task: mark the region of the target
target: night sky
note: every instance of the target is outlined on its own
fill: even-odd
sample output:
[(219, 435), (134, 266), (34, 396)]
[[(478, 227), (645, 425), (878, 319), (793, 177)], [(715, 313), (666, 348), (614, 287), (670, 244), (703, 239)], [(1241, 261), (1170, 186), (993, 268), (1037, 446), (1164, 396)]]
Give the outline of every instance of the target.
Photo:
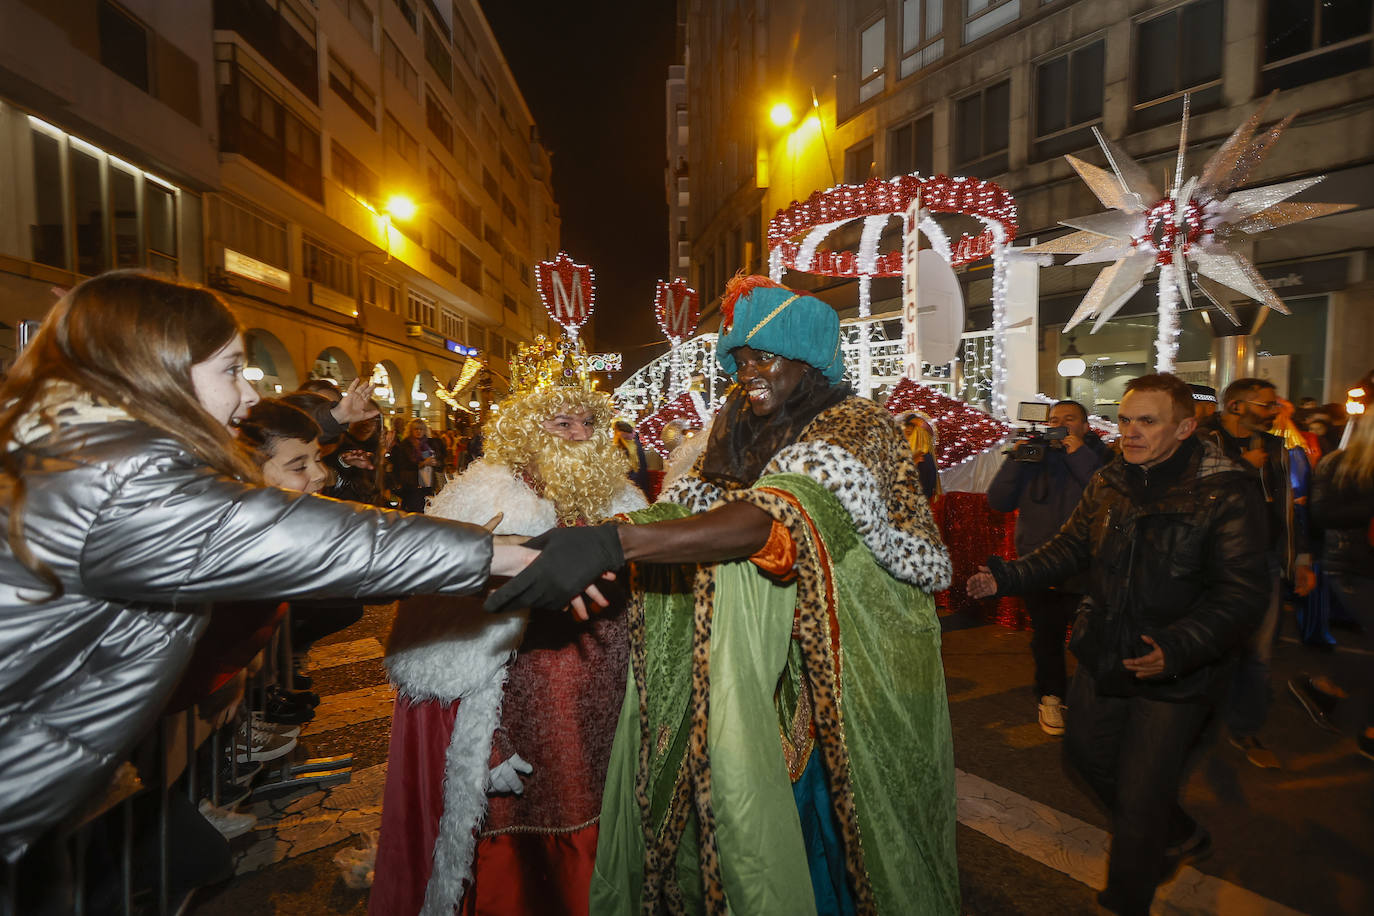
[(665, 82), (674, 51), (674, 5), (672, 0), (649, 0), (620, 4), (576, 4), (546, 0), (481, 0), (481, 5), (538, 126), (545, 146), (552, 150), (555, 198), (562, 216), (562, 247), (574, 259), (595, 269), (597, 293), (591, 348), (624, 351), (628, 368), (636, 368), (665, 348), (642, 346), (663, 340), (651, 312), (656, 280), (667, 276), (667, 208), (664, 189), (665, 143)]

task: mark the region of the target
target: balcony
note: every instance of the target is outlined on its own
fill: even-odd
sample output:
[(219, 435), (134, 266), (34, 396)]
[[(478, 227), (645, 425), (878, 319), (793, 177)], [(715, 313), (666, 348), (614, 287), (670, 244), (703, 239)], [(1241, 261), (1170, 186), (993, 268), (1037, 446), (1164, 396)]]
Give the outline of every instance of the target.
[(214, 0), (214, 29), (235, 32), (270, 63), (283, 77), (298, 89), (314, 104), (319, 105), (318, 54), (313, 39), (308, 39), (282, 15), (278, 8), (264, 0)]

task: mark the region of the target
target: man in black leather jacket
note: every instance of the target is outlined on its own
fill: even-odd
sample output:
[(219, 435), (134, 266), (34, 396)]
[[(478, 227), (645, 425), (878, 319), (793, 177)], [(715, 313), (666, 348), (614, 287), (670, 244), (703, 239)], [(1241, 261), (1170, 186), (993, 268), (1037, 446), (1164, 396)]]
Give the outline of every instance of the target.
[(1230, 663), (1260, 620), (1267, 602), (1262, 506), (1251, 481), (1213, 446), (1192, 436), (1196, 425), (1190, 388), (1174, 375), (1148, 375), (1129, 382), (1119, 410), (1123, 458), (1098, 471), (1072, 516), (1056, 536), (1028, 556), (1010, 563), (995, 558), (968, 582), (972, 597), (1027, 592), (1087, 571), (1092, 606), (1081, 611), (1070, 645), (1079, 663), (1069, 690), (1065, 753), (1110, 810), (1113, 828), (1107, 887), (1098, 898), (1103, 907), (1122, 914), (1145, 914), (1167, 869), (1204, 850), (1211, 838), (1177, 804), (1187, 759), (1229, 678)]
[[(1098, 435), (1089, 429), (1087, 410), (1076, 401), (1066, 400), (1053, 404), (1046, 424), (1051, 429), (1062, 427), (1067, 434), (1045, 450), (1042, 461), (1019, 461), (1015, 453), (1007, 457), (986, 491), (990, 508), (1002, 512), (1017, 511), (1015, 545), (1018, 556), (1026, 556), (1051, 538), (1069, 517), (1092, 476), (1110, 454)], [(1046, 733), (1060, 736), (1064, 731), (1062, 702), (1068, 691), (1064, 649), (1065, 637), (1083, 591), (1081, 582), (1071, 582), (1026, 593), (1023, 598), (1033, 627), (1031, 646), (1035, 669), (1035, 694), (1039, 701), (1039, 724)]]

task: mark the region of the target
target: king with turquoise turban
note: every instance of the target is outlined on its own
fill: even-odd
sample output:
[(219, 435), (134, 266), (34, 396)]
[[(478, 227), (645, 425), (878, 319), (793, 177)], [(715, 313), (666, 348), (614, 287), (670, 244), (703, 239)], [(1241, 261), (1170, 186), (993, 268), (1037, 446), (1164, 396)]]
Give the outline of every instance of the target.
[(764, 512), (773, 525), (765, 546), (747, 558), (711, 563), (633, 563), (630, 611), (631, 667), (604, 793), (590, 913), (674, 912), (755, 914), (856, 913), (959, 913), (953, 757), (937, 619), (931, 592), (948, 586), (951, 564), (920, 485), (913, 458), (890, 414), (844, 385), (838, 317), (828, 304), (757, 277), (732, 282), (724, 306), (717, 358), (731, 377), (770, 358), (791, 361), (803, 376), (781, 409), (757, 417), (742, 386), (731, 388), (694, 470), (670, 486), (656, 505), (624, 517), (631, 526), (671, 524), (742, 501)]

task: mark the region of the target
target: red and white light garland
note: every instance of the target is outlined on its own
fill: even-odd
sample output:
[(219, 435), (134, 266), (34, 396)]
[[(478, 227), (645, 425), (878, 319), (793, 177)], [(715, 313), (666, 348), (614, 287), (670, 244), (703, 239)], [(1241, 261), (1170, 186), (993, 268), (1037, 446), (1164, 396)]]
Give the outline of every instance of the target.
[(947, 396), (929, 387), (920, 385), (904, 377), (897, 384), (887, 399), (884, 407), (896, 416), (916, 409), (930, 417), (936, 428), (937, 436), (937, 464), (942, 470), (976, 457), (1004, 440), (1011, 431), (1011, 427), (973, 406)]
[[(819, 241), (830, 231), (848, 221), (862, 217), (902, 215), (920, 190), (922, 208), (934, 212), (968, 215), (999, 223), (1006, 243), (1015, 239), (1017, 224), (1015, 201), (1010, 193), (992, 182), (976, 178), (940, 176), (926, 178), (912, 174), (886, 180), (874, 178), (861, 185), (841, 185), (813, 193), (805, 202), (796, 202), (776, 215), (769, 223), (770, 266), (835, 277), (893, 277), (902, 275), (902, 250), (877, 255), (871, 264), (862, 262), (858, 252), (819, 249)], [(990, 256), (997, 240), (990, 227), (976, 236), (964, 234), (952, 248), (951, 264), (958, 266)]]
[(591, 267), (575, 262), (561, 250), (553, 260), (538, 262), (535, 269), (538, 288), (543, 305), (551, 318), (563, 328), (570, 340), (576, 338), (577, 332), (591, 316), (595, 302), (594, 274)]
[(710, 426), (711, 416), (700, 392), (685, 391), (655, 411), (642, 417), (636, 426), (641, 443), (649, 446), (666, 460), (669, 456), (669, 451), (662, 439), (662, 430), (670, 423), (676, 420), (684, 420), (689, 428), (701, 429)]

